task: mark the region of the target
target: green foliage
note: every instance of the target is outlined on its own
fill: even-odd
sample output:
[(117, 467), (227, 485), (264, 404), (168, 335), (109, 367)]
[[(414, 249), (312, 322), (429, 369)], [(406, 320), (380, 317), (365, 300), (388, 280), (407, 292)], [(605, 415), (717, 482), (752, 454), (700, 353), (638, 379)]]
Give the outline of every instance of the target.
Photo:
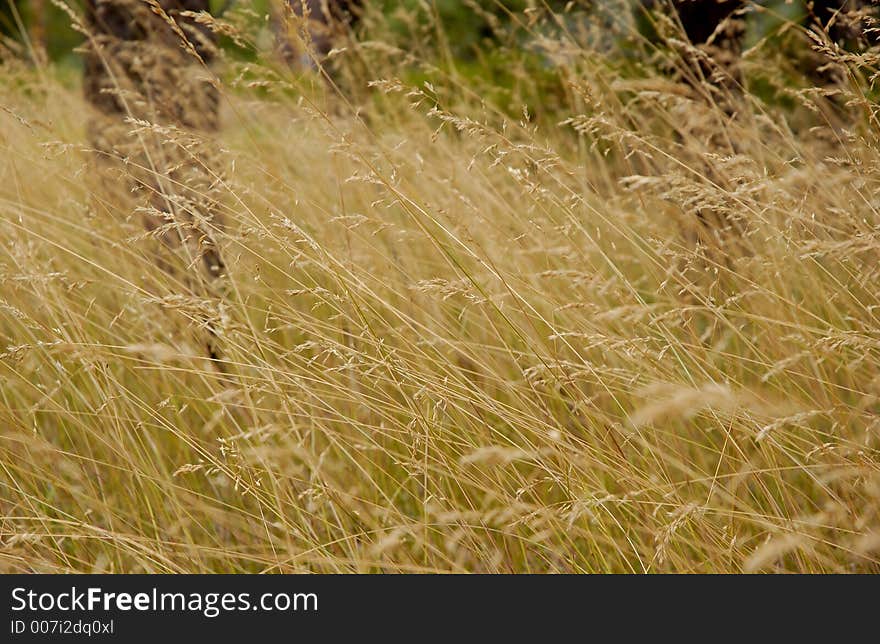
[[(556, 0), (539, 3), (529, 0), (388, 0), (376, 4), (393, 30), (402, 35), (409, 32), (408, 22), (401, 18), (402, 14), (415, 15), (420, 25), (431, 25), (435, 36), (441, 37), (452, 56), (466, 60), (476, 58), (478, 49), (499, 42), (510, 29), (511, 23), (522, 19), (523, 11), (534, 5), (561, 11), (566, 3)], [(44, 18), (34, 14), (35, 3), (29, 0), (0, 0), (0, 34), (23, 43), (22, 27), (27, 34), (41, 18), (45, 25), (46, 43), (49, 56), (53, 61), (69, 57), (82, 38), (71, 28), (69, 16), (50, 2), (43, 3)], [(250, 0), (231, 4), (225, 0), (212, 0), (211, 7), (215, 14), (231, 8), (253, 15), (264, 16), (269, 13), (270, 0)], [(223, 45), (228, 48), (234, 47), (230, 41), (223, 41)], [(80, 3), (73, 3), (73, 8), (78, 11), (82, 8)]]

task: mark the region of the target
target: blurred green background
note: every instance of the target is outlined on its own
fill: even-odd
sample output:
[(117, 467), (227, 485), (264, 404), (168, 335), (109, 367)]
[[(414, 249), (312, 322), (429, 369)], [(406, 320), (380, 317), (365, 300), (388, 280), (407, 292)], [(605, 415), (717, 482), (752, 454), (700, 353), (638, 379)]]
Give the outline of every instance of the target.
[[(493, 24), (502, 26), (510, 22), (510, 14), (520, 14), (531, 5), (539, 5), (561, 11), (568, 4), (590, 4), (586, 3), (568, 3), (558, 0), (537, 3), (531, 0), (386, 0), (372, 2), (368, 0), (371, 10), (382, 12), (390, 24), (401, 30), (406, 28), (400, 16), (407, 14), (420, 16), (427, 23), (432, 17), (440, 19), (455, 55), (467, 58), (475, 47), (493, 38)], [(76, 56), (73, 50), (83, 38), (70, 26), (71, 20), (65, 11), (50, 0), (0, 0), (0, 34), (7, 49), (28, 55), (32, 44), (45, 50), (51, 60), (75, 64)], [(239, 0), (231, 5), (231, 11), (241, 14), (251, 13), (257, 16), (266, 16), (270, 11), (270, 0)], [(55, 0), (66, 4), (77, 13), (83, 13), (82, 0)], [(211, 0), (212, 10), (216, 11), (227, 4), (226, 0)]]
[[(58, 5), (63, 3), (78, 14), (83, 15), (83, 0), (58, 0), (58, 4), (51, 0), (0, 0), (0, 37), (6, 47), (16, 53), (31, 55), (31, 46), (35, 46), (45, 51), (51, 60), (72, 64), (78, 64), (74, 50), (82, 40), (82, 36), (72, 29), (70, 16)], [(264, 13), (268, 10), (269, 0), (244, 0), (240, 5), (252, 8), (254, 12)], [(226, 4), (225, 0), (211, 0), (212, 10), (218, 9)]]
[[(442, 24), (441, 47), (458, 60), (471, 60), (499, 45), (519, 43), (511, 32), (522, 34), (523, 28), (530, 28), (531, 11), (548, 15), (548, 10), (555, 12), (564, 19), (556, 27), (577, 25), (586, 15), (592, 15), (592, 24), (608, 24), (608, 33), (603, 38), (618, 38), (626, 31), (620, 27), (628, 20), (631, 8), (638, 14), (639, 0), (363, 0), (373, 14), (373, 24), (383, 20), (385, 30), (396, 32), (405, 44), (408, 37), (416, 47), (425, 36), (433, 37), (437, 35), (430, 25)], [(83, 39), (71, 26), (70, 16), (58, 5), (64, 4), (81, 16), (84, 0), (0, 0), (0, 55), (4, 50), (22, 58), (32, 60), (44, 56), (57, 63), (77, 67), (80, 61), (74, 50)], [(796, 19), (804, 14), (803, 4), (798, 0), (768, 0), (760, 3), (767, 11), (754, 12), (750, 17), (749, 41), (754, 42), (786, 19)], [(259, 34), (262, 29), (262, 47), (272, 40), (271, 29), (267, 20), (273, 0), (234, 0), (227, 17), (237, 23), (250, 22), (249, 34)], [(230, 0), (211, 0), (212, 12), (228, 6)], [(238, 49), (235, 55), (248, 57), (254, 53)], [(221, 44), (229, 50), (236, 49), (228, 39)], [(424, 28), (417, 35), (414, 23)]]

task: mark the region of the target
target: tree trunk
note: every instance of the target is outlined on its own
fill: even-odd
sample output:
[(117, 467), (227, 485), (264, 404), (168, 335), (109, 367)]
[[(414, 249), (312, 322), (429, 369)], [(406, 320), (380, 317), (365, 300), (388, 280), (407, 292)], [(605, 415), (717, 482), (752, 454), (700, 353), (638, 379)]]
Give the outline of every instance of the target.
[[(344, 35), (346, 31), (357, 19), (361, 10), (362, 0), (283, 0), (279, 17), (275, 22), (282, 54), (292, 64), (298, 64), (304, 67), (314, 67), (316, 62), (321, 63), (334, 46)], [(298, 24), (291, 35), (290, 23), (293, 16)]]
[(208, 68), (216, 53), (214, 35), (184, 12), (207, 11), (209, 0), (86, 0), (87, 24), (91, 32), (85, 56), (84, 91), (88, 102), (95, 108), (89, 126), (89, 139), (103, 165), (111, 165), (123, 174), (128, 191), (140, 195), (138, 205), (144, 214), (145, 226), (170, 249), (185, 257), (188, 277), (193, 277), (191, 268), (200, 260), (210, 280), (222, 274), (223, 265), (212, 234), (220, 222), (216, 221), (216, 179), (211, 170), (211, 143), (204, 135), (217, 130), (219, 98)]
[[(48, 45), (47, 32), (47, 8), (45, 0), (31, 0), (31, 23), (29, 31), (29, 36), (33, 47), (37, 56), (41, 58), (46, 54)], [(42, 59), (37, 62), (44, 63)]]

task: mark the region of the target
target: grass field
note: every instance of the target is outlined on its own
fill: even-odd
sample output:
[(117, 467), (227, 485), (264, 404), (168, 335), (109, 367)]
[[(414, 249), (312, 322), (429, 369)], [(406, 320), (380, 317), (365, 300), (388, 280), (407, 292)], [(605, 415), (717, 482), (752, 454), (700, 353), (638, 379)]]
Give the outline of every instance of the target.
[[(373, 39), (338, 55), (354, 59), (336, 91), (310, 74), (296, 75), (271, 59), (221, 64), (224, 119), (209, 161), (222, 189), (224, 294), (201, 293), (181, 274), (157, 268), (156, 249), (130, 205), (103, 184), (86, 145), (87, 108), (76, 79), (56, 69), (6, 61), (0, 71), (0, 568), (6, 571), (151, 572), (879, 572), (880, 560), (880, 132), (869, 88), (876, 61), (839, 54), (845, 74), (836, 97), (786, 68), (791, 60), (759, 42), (742, 60), (747, 90), (720, 97), (708, 82), (691, 85), (573, 43), (564, 32), (531, 31), (542, 53), (508, 51), (502, 79), (423, 59)], [(207, 360), (202, 346), (206, 318), (216, 319), (222, 365)], [(167, 146), (190, 146), (187, 135), (170, 131)]]

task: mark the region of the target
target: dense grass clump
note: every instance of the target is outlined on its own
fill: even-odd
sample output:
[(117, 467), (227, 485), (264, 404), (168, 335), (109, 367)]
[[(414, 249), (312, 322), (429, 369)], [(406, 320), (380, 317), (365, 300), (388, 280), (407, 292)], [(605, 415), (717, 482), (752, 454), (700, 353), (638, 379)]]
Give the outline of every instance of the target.
[[(84, 144), (87, 111), (79, 86), (49, 68), (6, 59), (0, 71), (0, 563), (6, 571), (151, 572), (738, 572), (742, 571), (877, 572), (880, 561), (880, 132), (872, 92), (877, 56), (845, 52), (787, 22), (745, 52), (736, 86), (686, 74), (687, 51), (644, 43), (629, 21), (577, 12), (555, 15), (537, 7), (505, 17), (507, 36), (467, 62), (450, 58), (440, 25), (401, 13), (394, 32), (368, 14), (358, 41), (333, 52), (326, 78), (288, 69), (270, 51), (243, 8), (225, 16), (224, 35), (251, 52), (244, 58), (227, 51), (214, 70), (223, 95), (223, 127), (203, 146), (195, 133), (131, 121), (211, 168), (226, 229), (216, 231), (227, 267), (222, 293), (199, 291), (183, 258), (170, 258)], [(839, 70), (833, 87), (796, 68), (782, 43)], [(221, 359), (208, 360), (204, 351), (205, 320), (212, 320)]]

